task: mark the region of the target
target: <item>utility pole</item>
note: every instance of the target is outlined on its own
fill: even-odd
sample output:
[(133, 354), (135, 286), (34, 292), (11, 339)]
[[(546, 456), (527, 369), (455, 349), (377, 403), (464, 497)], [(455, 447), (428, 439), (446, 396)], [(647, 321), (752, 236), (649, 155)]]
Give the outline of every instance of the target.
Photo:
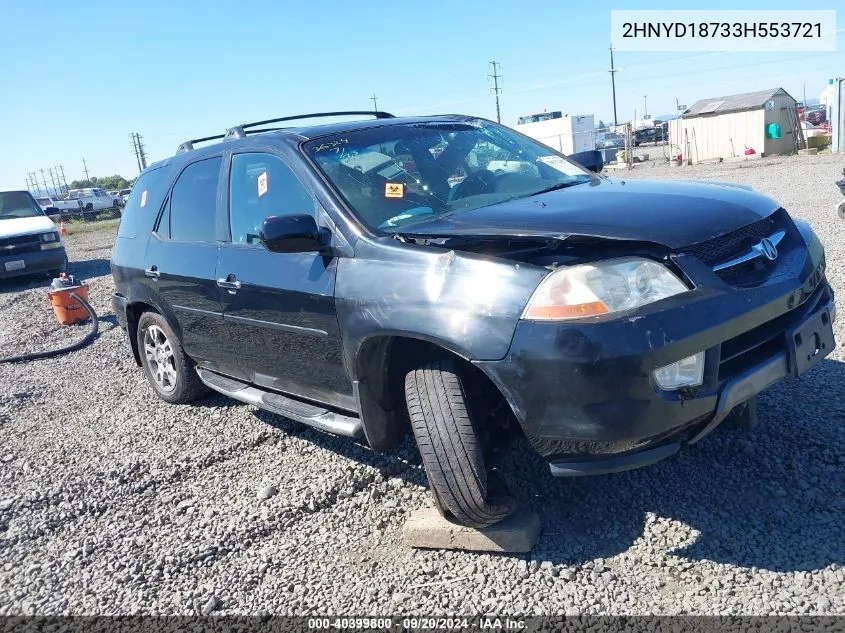
[(139, 153), (138, 154), (138, 149), (134, 132), (129, 134), (132, 141), (133, 148), (133, 152), (136, 158), (136, 162), (138, 167), (139, 173), (142, 171)]
[(130, 134), (133, 141), (133, 146), (138, 164), (139, 172), (143, 171), (147, 166), (146, 157), (143, 144), (141, 139), (143, 138), (139, 133), (135, 132)]
[(87, 169), (87, 165), (84, 158), (82, 159), (84, 170), (84, 172), (86, 176), (86, 180), (90, 186), (90, 183), (91, 185), (89, 174)]
[(803, 82), (803, 99), (802, 103), (805, 107), (806, 109), (806, 82)]
[(644, 100), (644, 119), (647, 118), (647, 95), (645, 95), (643, 96)]
[(59, 165), (59, 169), (61, 172), (61, 181), (63, 185), (64, 189), (64, 193), (67, 193), (68, 189), (67, 183), (63, 168), (63, 165)]
[(617, 114), (616, 96), (615, 87), (615, 73), (618, 71), (615, 69), (614, 62), (613, 53), (614, 49), (611, 44), (610, 49), (610, 58), (611, 68), (610, 70), (612, 86), (613, 103), (614, 119), (614, 126), (618, 125)]
[(36, 195), (40, 195), (40, 188), (38, 184), (36, 176), (34, 172), (29, 172), (28, 175), (29, 181), (33, 184), (31, 185), (35, 188), (36, 194)]
[(57, 186), (55, 176), (54, 178), (54, 173), (52, 168), (48, 168), (48, 174), (49, 174), (51, 178), (51, 182), (53, 183), (53, 194), (55, 195), (57, 190)]
[(42, 168), (40, 171), (42, 177), (42, 181), (44, 188), (45, 192), (49, 192), (45, 177), (44, 169)]
[(497, 116), (497, 122), (501, 124), (500, 106), (499, 97), (501, 90), (499, 87), (498, 81), (503, 76), (498, 74), (498, 68), (499, 64), (495, 61), (491, 61), (490, 64), (492, 66), (493, 74), (487, 76), (493, 79), (494, 83), (494, 86), (492, 90), (495, 96)]
[(373, 96), (369, 99), (373, 101), (374, 107), (374, 111), (378, 112), (377, 103), (377, 97), (375, 93), (375, 91), (373, 95)]

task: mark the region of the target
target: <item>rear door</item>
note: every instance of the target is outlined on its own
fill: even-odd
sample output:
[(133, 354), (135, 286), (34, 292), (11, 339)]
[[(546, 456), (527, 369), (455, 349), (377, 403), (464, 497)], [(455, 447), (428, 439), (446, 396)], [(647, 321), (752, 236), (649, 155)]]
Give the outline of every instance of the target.
[[(144, 273), (151, 288), (177, 323), (183, 348), (189, 356), (211, 368), (237, 376), (241, 376), (223, 318), (219, 289), (214, 278), (218, 252), (217, 233), (217, 218), (222, 156), (216, 156), (191, 163), (182, 170), (164, 203), (158, 223), (146, 251)], [(144, 191), (139, 204), (145, 206)]]
[(315, 199), (280, 156), (269, 151), (232, 154), (229, 178), (229, 240), (221, 243), (216, 276), (223, 289), (222, 297), (225, 317), (243, 369), (255, 384), (343, 408), (354, 409), (351, 384), (344, 368), (334, 297), (336, 259), (315, 253), (272, 253), (259, 241), (259, 229), (264, 219), (271, 215), (315, 213)]

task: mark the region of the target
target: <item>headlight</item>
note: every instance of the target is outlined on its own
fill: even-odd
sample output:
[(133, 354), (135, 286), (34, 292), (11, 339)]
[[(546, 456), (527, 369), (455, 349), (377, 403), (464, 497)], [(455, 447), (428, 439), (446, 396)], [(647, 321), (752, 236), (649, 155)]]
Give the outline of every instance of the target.
[(55, 232), (43, 233), (41, 235), (41, 250), (45, 250), (59, 248), (63, 245), (62, 244), (60, 238), (59, 233), (54, 231)]
[(653, 374), (655, 381), (662, 390), (676, 390), (685, 387), (700, 386), (703, 382), (705, 352), (700, 352), (676, 362), (654, 370)]
[(549, 274), (541, 283), (530, 300), (522, 316), (523, 319), (540, 320), (562, 320), (595, 316), (633, 309), (687, 291), (687, 286), (665, 266), (649, 259), (631, 257), (561, 268)]

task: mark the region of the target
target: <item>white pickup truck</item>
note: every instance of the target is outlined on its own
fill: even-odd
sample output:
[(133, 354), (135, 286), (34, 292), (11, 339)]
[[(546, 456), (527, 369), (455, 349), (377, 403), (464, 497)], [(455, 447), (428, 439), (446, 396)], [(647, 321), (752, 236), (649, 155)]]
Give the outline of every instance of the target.
[(99, 188), (85, 188), (83, 189), (73, 189), (68, 192), (68, 199), (77, 200), (81, 202), (83, 208), (83, 212), (86, 217), (96, 217), (100, 211), (112, 209), (119, 210), (119, 202), (104, 190)]
[(83, 207), (82, 200), (71, 200), (48, 197), (40, 197), (35, 200), (43, 211), (49, 215), (79, 215)]

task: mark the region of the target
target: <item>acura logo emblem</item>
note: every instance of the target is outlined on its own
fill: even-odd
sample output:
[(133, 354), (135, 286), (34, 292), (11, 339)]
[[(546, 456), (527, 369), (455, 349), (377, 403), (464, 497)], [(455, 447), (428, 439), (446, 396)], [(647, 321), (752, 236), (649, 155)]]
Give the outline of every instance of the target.
[(778, 252), (774, 243), (768, 238), (763, 238), (755, 247), (765, 258), (771, 261), (775, 260), (778, 256)]

